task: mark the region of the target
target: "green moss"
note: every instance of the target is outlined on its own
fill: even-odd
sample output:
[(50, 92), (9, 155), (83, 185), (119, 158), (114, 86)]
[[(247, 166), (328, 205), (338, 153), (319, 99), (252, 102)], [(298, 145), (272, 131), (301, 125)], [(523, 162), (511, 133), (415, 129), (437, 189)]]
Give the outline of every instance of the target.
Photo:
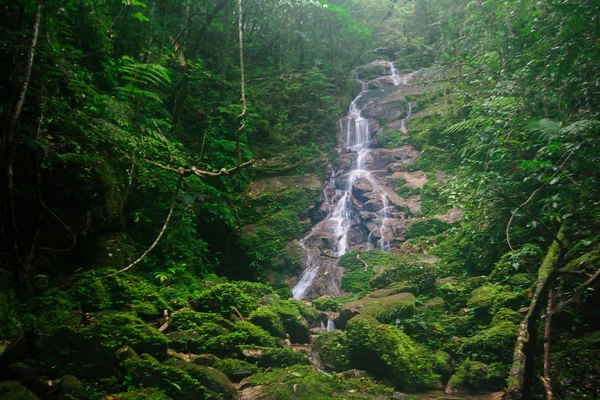
[(409, 318), (413, 316), (415, 311), (415, 296), (411, 293), (398, 293), (390, 296), (380, 298), (366, 297), (344, 305), (341, 309), (340, 314), (340, 324), (343, 327), (347, 321), (355, 315), (366, 315), (371, 316), (383, 323), (394, 323), (398, 320)]
[(323, 296), (319, 298), (312, 301), (312, 305), (318, 310), (323, 311), (339, 311), (340, 306), (345, 303), (340, 303), (337, 298), (333, 298), (329, 296)]
[(523, 289), (530, 288), (535, 280), (535, 279), (533, 274), (519, 273), (512, 276), (508, 281), (509, 285), (515, 288)]
[(478, 361), (470, 361), (466, 360), (460, 365), (456, 372), (449, 380), (446, 391), (448, 393), (473, 392), (489, 392), (501, 390), (504, 384), (504, 380), (506, 376), (506, 371), (501, 365), (497, 364), (487, 365)]
[(240, 346), (247, 345), (251, 345), (275, 347), (275, 339), (265, 330), (249, 322), (242, 321), (235, 324), (232, 332), (226, 335), (220, 335), (207, 339), (203, 346), (203, 350), (222, 357), (230, 355), (235, 352), (239, 351)]
[(281, 367), (292, 366), (298, 364), (308, 364), (308, 355), (304, 353), (298, 352), (285, 348), (281, 348), (258, 346), (241, 346), (240, 348), (245, 359), (252, 363), (256, 363), (260, 367)]
[(484, 318), (490, 315), (494, 301), (495, 296), (499, 293), (501, 289), (499, 286), (490, 285), (486, 285), (478, 288), (472, 291), (470, 299), (467, 302), (467, 308), (475, 308), (476, 315), (480, 318)]
[(356, 250), (342, 256), (339, 263), (344, 269), (344, 275), (342, 279), (342, 286), (344, 290), (358, 294), (365, 294), (375, 288), (384, 288), (395, 282), (405, 282), (413, 286), (416, 292), (430, 291), (435, 285), (435, 266), (413, 259), (401, 254), (386, 253), (380, 250), (360, 251), (360, 258), (369, 265), (366, 272), (363, 263), (358, 259)]
[(274, 369), (267, 372), (257, 374), (249, 378), (246, 383), (257, 388), (257, 398), (265, 400), (286, 400), (290, 399), (307, 400), (325, 400), (334, 398), (347, 400), (391, 398), (392, 390), (368, 378), (362, 377), (345, 378), (338, 375), (332, 377), (317, 371), (309, 366), (296, 366), (285, 369)]
[(494, 325), (487, 329), (480, 331), (475, 335), (464, 340), (461, 349), (462, 353), (469, 357), (485, 362), (497, 362), (510, 363), (512, 359), (514, 347), (518, 331), (518, 325), (509, 321), (503, 321)]
[(434, 358), (433, 367), (434, 371), (441, 376), (443, 380), (448, 380), (451, 376), (453, 371), (452, 364), (452, 359), (450, 355), (446, 352), (440, 350), (440, 351), (436, 352)]
[(195, 329), (207, 323), (213, 323), (229, 329), (232, 327), (232, 323), (224, 319), (221, 315), (212, 313), (205, 313), (197, 312), (189, 309), (185, 309), (173, 313), (171, 317), (172, 318), (170, 328), (177, 330), (190, 330)]
[(65, 326), (40, 340), (41, 346), (38, 358), (41, 364), (55, 371), (65, 373), (82, 374), (88, 377), (94, 377), (112, 374), (115, 361), (114, 353), (122, 346), (129, 345), (138, 353), (148, 353), (160, 359), (166, 359), (168, 341), (166, 336), (134, 315), (128, 313), (110, 312), (106, 311), (97, 317), (93, 323), (78, 329), (72, 329)]
[(264, 329), (272, 335), (276, 337), (285, 338), (285, 332), (283, 324), (280, 319), (279, 315), (271, 308), (267, 306), (258, 309), (251, 313), (248, 319), (250, 322)]
[(114, 397), (118, 399), (125, 400), (171, 400), (171, 397), (168, 397), (165, 393), (158, 389), (154, 388), (142, 388), (140, 389), (133, 389), (127, 392), (115, 394)]
[(226, 318), (236, 314), (234, 307), (243, 315), (247, 316), (253, 310), (259, 306), (259, 299), (252, 297), (236, 284), (232, 283), (224, 283), (213, 286), (195, 298), (192, 302), (193, 307), (196, 311), (216, 313)]
[(409, 239), (418, 237), (429, 236), (434, 236), (439, 234), (447, 230), (452, 227), (452, 225), (444, 221), (437, 218), (430, 218), (423, 220), (418, 220), (411, 223), (406, 232), (406, 238)]
[(38, 397), (17, 381), (5, 381), (0, 383), (0, 400), (38, 400)]
[(123, 362), (122, 364), (127, 374), (131, 379), (133, 384), (160, 389), (175, 400), (185, 400), (195, 398), (202, 399), (206, 398), (206, 388), (198, 381), (192, 378), (188, 373), (177, 368), (161, 364), (149, 354), (143, 354), (140, 359), (129, 359)]
[(161, 311), (153, 304), (149, 302), (141, 302), (132, 304), (132, 308), (138, 316), (142, 319), (146, 321), (151, 321), (161, 316)]
[(521, 313), (515, 311), (508, 308), (501, 308), (494, 316), (490, 325), (491, 326), (497, 325), (504, 321), (508, 321), (518, 325), (523, 321), (524, 317)]
[(256, 364), (241, 360), (228, 358), (228, 359), (217, 360), (213, 367), (221, 371), (225, 374), (234, 382), (238, 382), (243, 379), (258, 372), (259, 368)]
[(427, 358), (424, 351), (404, 333), (393, 326), (381, 324), (372, 317), (360, 315), (351, 319), (347, 325), (347, 335), (351, 353), (351, 362), (354, 367), (367, 370), (376, 377), (391, 380), (402, 389), (407, 389), (428, 386), (434, 383), (438, 377), (431, 370), (430, 362)]
[(396, 148), (400, 147), (409, 143), (409, 137), (405, 134), (399, 130), (388, 130), (377, 136), (377, 142), (381, 147), (386, 148)]
[(206, 323), (192, 330), (178, 331), (167, 334), (169, 342), (169, 347), (179, 352), (201, 353), (205, 347), (205, 344), (207, 340), (216, 336), (225, 335), (230, 334), (227, 330), (221, 326), (211, 322), (206, 322)]
[(262, 308), (272, 311), (279, 317), (286, 333), (290, 335), (290, 340), (295, 343), (308, 343), (310, 334), (310, 329), (308, 321), (315, 321), (319, 316), (318, 311), (304, 303), (296, 300), (277, 300)]
[(517, 250), (505, 253), (495, 265), (490, 275), (490, 281), (496, 283), (504, 283), (511, 279), (516, 274), (522, 274), (535, 273), (537, 269), (542, 261), (543, 251), (539, 246), (531, 244), (527, 244)]
[(332, 332), (328, 332), (318, 336), (313, 345), (313, 350), (317, 352), (323, 366), (328, 370), (340, 372), (350, 369), (350, 351), (345, 333), (337, 331)]
[(187, 373), (190, 377), (206, 387), (206, 391), (210, 398), (221, 399), (233, 399), (237, 398), (237, 391), (227, 376), (222, 372), (217, 369), (172, 358), (164, 362), (164, 365), (171, 366)]

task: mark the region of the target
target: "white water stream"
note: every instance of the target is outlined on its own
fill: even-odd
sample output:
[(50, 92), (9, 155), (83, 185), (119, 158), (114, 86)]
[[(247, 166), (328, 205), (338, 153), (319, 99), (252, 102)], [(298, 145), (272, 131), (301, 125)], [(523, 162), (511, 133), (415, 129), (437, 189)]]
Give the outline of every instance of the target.
[[(391, 245), (385, 239), (389, 218), (388, 214), (389, 202), (387, 197), (375, 178), (366, 167), (366, 161), (370, 151), (369, 147), (372, 141), (370, 126), (370, 121), (361, 115), (368, 103), (360, 100), (369, 90), (368, 82), (362, 81), (355, 72), (354, 77), (362, 84), (362, 90), (351, 103), (346, 117), (345, 132), (345, 149), (353, 154), (353, 161), (352, 166), (346, 177), (346, 181), (343, 189), (336, 189), (336, 176), (333, 172), (325, 190), (325, 200), (329, 206), (330, 213), (326, 219), (330, 225), (336, 239), (333, 245), (333, 254), (338, 258), (345, 254), (349, 247), (349, 233), (352, 226), (353, 202), (352, 189), (359, 179), (365, 179), (373, 186), (373, 192), (379, 196), (383, 205), (382, 209), (378, 211), (376, 221), (381, 239), (377, 240), (377, 247), (384, 251), (389, 251)], [(313, 234), (312, 230), (300, 242), (306, 254), (305, 267), (296, 286), (292, 289), (293, 299), (301, 299), (305, 297), (318, 273), (320, 268), (317, 256), (305, 246), (305, 242)], [(395, 87), (407, 83), (407, 76), (401, 76), (391, 61), (389, 67), (391, 80)], [(406, 131), (406, 121), (410, 116), (412, 110), (409, 103), (407, 116), (402, 122), (402, 130)], [(367, 247), (372, 248), (372, 233), (368, 238)], [(327, 188), (335, 190), (335, 194), (329, 198)], [(334, 329), (333, 321), (328, 321), (327, 329)]]

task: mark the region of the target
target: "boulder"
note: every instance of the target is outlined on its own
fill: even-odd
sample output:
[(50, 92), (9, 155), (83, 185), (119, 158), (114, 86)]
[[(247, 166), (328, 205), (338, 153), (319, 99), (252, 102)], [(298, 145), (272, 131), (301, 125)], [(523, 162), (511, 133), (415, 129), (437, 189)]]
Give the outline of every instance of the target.
[(272, 368), (277, 368), (290, 366), (300, 364), (307, 364), (309, 363), (307, 355), (303, 353), (294, 351), (286, 348), (280, 348), (257, 346), (242, 346), (241, 351), (244, 358), (251, 363), (256, 363), (259, 367)]
[(402, 331), (396, 327), (380, 323), (372, 317), (364, 315), (357, 315), (347, 323), (347, 333), (352, 365), (358, 368), (366, 370), (377, 378), (390, 380), (402, 390), (411, 390), (432, 386), (437, 380), (437, 376), (432, 371), (431, 367), (428, 363), (425, 351)]
[(449, 379), (445, 392), (449, 394), (491, 392), (497, 390), (501, 390), (504, 386), (506, 374), (498, 364), (491, 366), (478, 361), (473, 361), (467, 360), (462, 363), (455, 374)]
[(222, 372), (217, 369), (199, 364), (186, 362), (176, 359), (169, 359), (163, 364), (184, 371), (193, 379), (205, 386), (208, 394), (217, 399), (237, 399), (237, 391), (227, 376)]
[(344, 328), (348, 320), (357, 315), (364, 315), (373, 317), (380, 322), (385, 323), (394, 323), (397, 319), (410, 318), (414, 315), (415, 307), (415, 296), (411, 293), (398, 293), (385, 297), (366, 297), (346, 304), (341, 307), (339, 322), (341, 328)]
[(0, 400), (38, 400), (37, 396), (23, 385), (16, 381), (5, 381), (0, 383)]

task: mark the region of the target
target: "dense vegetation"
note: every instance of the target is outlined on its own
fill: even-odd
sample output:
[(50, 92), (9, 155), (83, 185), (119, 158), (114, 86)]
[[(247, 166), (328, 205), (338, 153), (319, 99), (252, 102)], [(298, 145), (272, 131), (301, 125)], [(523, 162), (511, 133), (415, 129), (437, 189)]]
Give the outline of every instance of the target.
[[(157, 399), (235, 398), (238, 389), (253, 398), (391, 398), (393, 390), (419, 391), (445, 384), (448, 392), (506, 391), (505, 398), (594, 398), (600, 390), (599, 354), (598, 279), (600, 268), (600, 26), (598, 1), (471, 0), (353, 1), (122, 0), (0, 0), (1, 221), (0, 316), (0, 399), (83, 398)], [(398, 252), (349, 252), (342, 259), (344, 297), (302, 302), (290, 299), (288, 279), (299, 272), (303, 252), (296, 241), (318, 221), (323, 179), (337, 161), (337, 120), (360, 89), (352, 76), (353, 69), (377, 59), (393, 61), (399, 70), (425, 70), (417, 85), (429, 87), (408, 96), (423, 111), (411, 120), (409, 137), (393, 130), (378, 137), (379, 147), (415, 146), (422, 155), (406, 169), (422, 171), (429, 181), (420, 189), (397, 182), (400, 197), (422, 196), (420, 220), (407, 227), (405, 243)], [(340, 330), (320, 335), (313, 344), (325, 374), (310, 367), (307, 354), (289, 343), (304, 344), (331, 313), (339, 313)], [(462, 210), (460, 222), (445, 222), (436, 217), (456, 208)]]

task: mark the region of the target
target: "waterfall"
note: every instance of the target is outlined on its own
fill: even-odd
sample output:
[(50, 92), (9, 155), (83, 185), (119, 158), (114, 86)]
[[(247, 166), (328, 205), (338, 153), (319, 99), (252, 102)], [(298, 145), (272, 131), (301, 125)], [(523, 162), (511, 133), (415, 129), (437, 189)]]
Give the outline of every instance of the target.
[[(385, 191), (376, 178), (377, 173), (370, 170), (368, 162), (372, 151), (370, 147), (372, 140), (371, 121), (363, 116), (363, 111), (377, 99), (369, 89), (369, 81), (362, 81), (355, 70), (352, 75), (361, 85), (361, 90), (348, 107), (348, 113), (340, 122), (340, 147), (345, 147), (346, 152), (352, 155), (350, 167), (344, 175), (332, 171), (324, 189), (324, 200), (329, 212), (328, 216), (313, 228), (300, 242), (305, 254), (304, 269), (297, 284), (292, 290), (294, 299), (302, 299), (309, 294), (314, 282), (318, 278), (319, 292), (342, 294), (339, 288), (340, 275), (337, 271), (337, 259), (345, 254), (356, 244), (355, 235), (350, 234), (351, 229), (357, 229), (357, 200), (352, 193), (355, 184), (361, 179), (365, 179), (372, 185), (372, 199), (379, 198), (383, 207), (377, 211), (373, 220), (377, 228), (370, 230), (367, 241), (362, 244), (370, 248), (376, 246), (384, 251), (390, 251), (391, 243), (390, 236), (391, 214), (393, 208)], [(379, 81), (390, 83), (390, 78), (394, 86), (406, 85), (414, 74), (401, 75), (392, 62), (376, 61), (375, 65), (388, 66), (390, 75)], [(401, 122), (401, 131), (406, 132), (406, 122), (412, 114), (412, 105), (407, 103), (407, 116)], [(333, 321), (328, 321), (327, 330), (335, 329)], [(379, 235), (377, 242), (372, 240), (374, 232)], [(307, 240), (314, 236), (313, 240), (307, 245)]]
[(328, 332), (335, 331), (335, 325), (334, 321), (328, 318), (327, 322), (327, 326), (326, 328)]
[(300, 300), (305, 296), (308, 289), (309, 289), (317, 274), (319, 269), (319, 265), (315, 261), (312, 253), (304, 244), (304, 240), (300, 241), (301, 246), (304, 250), (307, 255), (307, 268), (301, 273), (300, 279), (298, 283), (292, 290), (292, 294), (294, 299)]

